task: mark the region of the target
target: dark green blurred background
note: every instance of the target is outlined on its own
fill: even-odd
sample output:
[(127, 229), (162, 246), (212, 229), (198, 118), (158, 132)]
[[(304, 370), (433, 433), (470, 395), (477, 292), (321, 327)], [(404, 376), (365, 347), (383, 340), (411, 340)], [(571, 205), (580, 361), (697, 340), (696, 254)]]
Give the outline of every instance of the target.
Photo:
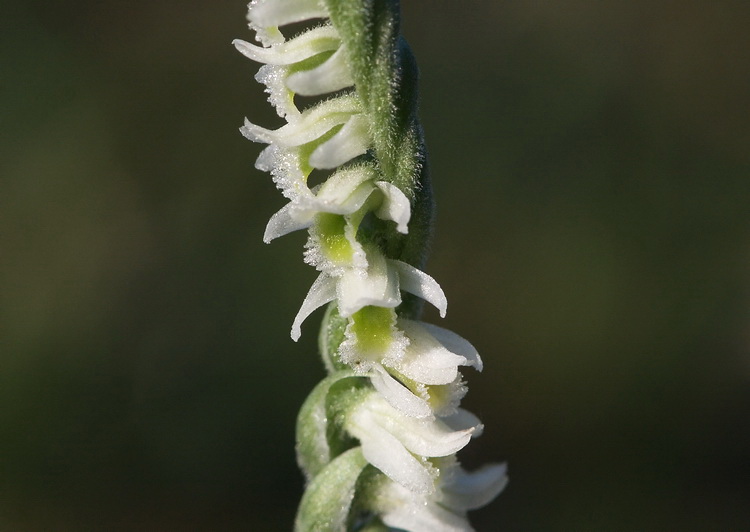
[[(512, 481), (502, 498), (472, 516), (479, 531), (750, 531), (750, 3), (743, 0), (566, 2), (403, 0), (404, 28), (421, 66), (422, 115), (431, 156), (439, 213), (429, 272), (443, 285), (451, 304), (443, 324), (470, 339), (485, 357), (485, 373), (466, 372), (471, 387), (465, 405), (483, 418), (487, 432), (461, 453), (466, 466), (507, 459)], [(52, 2), (5, 0), (0, 42), (2, 139), (0, 165), (0, 529), (12, 531), (289, 531), (303, 482), (294, 462), (293, 429), (297, 408), (323, 373), (314, 348), (319, 313), (308, 322), (299, 345), (289, 339), (290, 322), (316, 273), (302, 263), (302, 233), (263, 246), (264, 223), (284, 202), (268, 177), (252, 168), (261, 147), (245, 141), (236, 130), (245, 116), (272, 127), (280, 124), (252, 77), (257, 68), (229, 45), (234, 37), (249, 39), (243, 2), (110, 1)]]

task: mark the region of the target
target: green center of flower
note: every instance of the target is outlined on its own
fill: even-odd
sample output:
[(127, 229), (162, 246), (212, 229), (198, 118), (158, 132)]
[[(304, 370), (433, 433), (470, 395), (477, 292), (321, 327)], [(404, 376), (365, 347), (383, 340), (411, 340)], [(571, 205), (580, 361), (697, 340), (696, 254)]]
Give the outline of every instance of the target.
[(353, 314), (351, 318), (352, 322), (351, 330), (355, 335), (357, 343), (357, 350), (364, 354), (382, 356), (389, 348), (393, 337), (392, 328), (394, 313), (393, 309), (373, 306), (365, 306), (360, 310)]
[(346, 229), (346, 220), (344, 216), (327, 213), (321, 213), (317, 215), (317, 227), (320, 237), (321, 250), (329, 260), (338, 263), (352, 262), (354, 251), (350, 242), (347, 238), (345, 233)]

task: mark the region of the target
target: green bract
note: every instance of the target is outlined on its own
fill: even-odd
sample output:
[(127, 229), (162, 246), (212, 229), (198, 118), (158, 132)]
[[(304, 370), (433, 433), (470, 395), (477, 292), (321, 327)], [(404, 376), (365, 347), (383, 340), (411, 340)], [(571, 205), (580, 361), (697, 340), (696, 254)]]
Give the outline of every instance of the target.
[(349, 519), (349, 510), (355, 495), (355, 486), (362, 471), (368, 464), (359, 448), (354, 448), (339, 456), (320, 471), (318, 475), (311, 481), (302, 499), (295, 523), (295, 531), (302, 532), (341, 531), (346, 530)]

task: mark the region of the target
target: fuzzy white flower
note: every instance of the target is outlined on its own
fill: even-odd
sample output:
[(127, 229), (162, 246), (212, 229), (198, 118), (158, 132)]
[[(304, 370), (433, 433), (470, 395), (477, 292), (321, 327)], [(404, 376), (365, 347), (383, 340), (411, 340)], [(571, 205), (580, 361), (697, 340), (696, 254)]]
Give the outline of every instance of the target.
[(306, 253), (306, 261), (320, 270), (340, 276), (346, 268), (366, 269), (367, 263), (364, 249), (355, 237), (359, 224), (367, 212), (372, 212), (378, 218), (395, 222), (398, 231), (405, 234), (410, 216), (410, 204), (404, 194), (390, 183), (377, 180), (377, 172), (370, 165), (357, 165), (338, 170), (321, 185), (312, 190), (304, 186), (299, 187), (289, 203), (271, 217), (264, 235), (264, 241), (268, 242), (293, 231), (312, 227)]
[(363, 270), (353, 268), (345, 271), (341, 276), (334, 276), (324, 271), (314, 282), (293, 323), (291, 335), (296, 342), (301, 334), (301, 324), (316, 309), (332, 301), (337, 300), (340, 315), (348, 318), (368, 305), (386, 308), (396, 308), (401, 302), (400, 290), (416, 295), (434, 305), (440, 312), (441, 317), (445, 315), (447, 308), (447, 300), (439, 284), (430, 276), (418, 269), (401, 261), (386, 258), (375, 248), (366, 249), (367, 261), (367, 269)]
[(429, 494), (435, 491), (438, 471), (427, 458), (450, 456), (465, 446), (475, 432), (480, 432), (482, 425), (476, 417), (465, 411), (459, 411), (455, 417), (445, 419), (435, 418), (419, 419), (405, 415), (393, 407), (377, 392), (372, 392), (355, 407), (348, 417), (345, 426), (348, 432), (359, 439), (366, 459), (395, 482), (416, 493)]
[(359, 100), (351, 95), (345, 95), (321, 103), (301, 113), (298, 118), (275, 130), (270, 130), (254, 124), (246, 119), (244, 125), (240, 130), (245, 137), (252, 141), (271, 144), (286, 150), (306, 148), (310, 153), (304, 160), (300, 158), (300, 164), (305, 163), (312, 168), (325, 169), (335, 168), (366, 152), (371, 143), (366, 123), (360, 114), (361, 110)]
[(429, 495), (410, 490), (397, 482), (385, 478), (373, 491), (372, 500), (373, 509), (379, 512), (384, 523), (391, 527), (412, 532), (469, 532), (473, 530), (466, 516), (467, 511), (477, 509), (489, 503), (503, 490), (507, 483), (506, 464), (493, 464), (484, 466), (475, 471), (466, 472), (452, 456), (433, 461), (441, 473), (435, 482), (435, 490)]
[(477, 371), (482, 371), (482, 361), (475, 348), (467, 341), (453, 332), (427, 323), (402, 319), (398, 320), (398, 330), (402, 330), (406, 340), (401, 356), (384, 359), (381, 364), (374, 363), (369, 373), (372, 384), (390, 404), (405, 414), (416, 417), (427, 417), (432, 415), (445, 416), (453, 414), (466, 392), (466, 388), (458, 370), (458, 366), (473, 366)]

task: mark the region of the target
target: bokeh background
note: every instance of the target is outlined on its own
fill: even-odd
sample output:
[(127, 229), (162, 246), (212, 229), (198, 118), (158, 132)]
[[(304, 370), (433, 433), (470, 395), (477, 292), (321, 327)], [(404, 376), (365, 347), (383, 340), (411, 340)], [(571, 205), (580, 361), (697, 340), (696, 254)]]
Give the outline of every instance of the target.
[[(566, 2), (403, 0), (403, 27), (421, 66), (421, 105), (439, 208), (430, 271), (449, 295), (450, 312), (442, 324), (472, 340), (486, 360), (483, 374), (467, 372), (471, 390), (464, 404), (482, 417), (487, 431), (460, 454), (466, 466), (507, 459), (512, 482), (498, 501), (472, 515), (479, 531), (750, 531), (750, 3), (743, 0)], [(323, 373), (315, 348), (317, 314), (307, 324), (299, 345), (289, 339), (290, 322), (316, 273), (300, 261), (304, 235), (294, 234), (265, 247), (260, 241), (266, 219), (284, 203), (268, 177), (252, 168), (260, 148), (236, 132), (244, 116), (273, 127), (279, 123), (252, 77), (257, 67), (233, 51), (232, 38), (250, 39), (241, 1), (208, 2), (85, 0), (74, 3), (4, 0), (0, 57), (0, 529), (12, 531), (289, 531), (303, 483), (293, 457), (295, 411)]]

